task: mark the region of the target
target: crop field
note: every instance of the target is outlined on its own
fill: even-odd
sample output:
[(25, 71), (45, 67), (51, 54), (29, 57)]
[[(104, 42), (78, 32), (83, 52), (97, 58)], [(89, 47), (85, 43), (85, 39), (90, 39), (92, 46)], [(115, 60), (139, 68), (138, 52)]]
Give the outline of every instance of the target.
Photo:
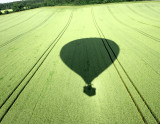
[(0, 123), (5, 124), (72, 124), (112, 124), (116, 123), (125, 124), (139, 124), (143, 123), (154, 124), (160, 124), (160, 2), (151, 1), (153, 2), (133, 2), (95, 5), (75, 6), (68, 6), (46, 7), (0, 16)]

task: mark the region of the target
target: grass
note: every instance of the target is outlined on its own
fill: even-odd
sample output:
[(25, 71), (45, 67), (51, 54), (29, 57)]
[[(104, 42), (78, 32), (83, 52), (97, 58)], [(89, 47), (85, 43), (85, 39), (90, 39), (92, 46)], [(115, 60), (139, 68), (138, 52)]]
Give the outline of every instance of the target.
[(19, 123), (74, 123), (127, 123), (160, 123), (160, 102), (159, 98), (160, 92), (160, 58), (160, 35), (160, 24), (159, 20), (160, 4), (157, 2), (143, 2), (133, 3), (92, 5), (86, 6), (47, 7), (30, 10), (19, 13), (14, 13), (10, 15), (0, 16), (0, 108), (0, 120), (2, 124)]

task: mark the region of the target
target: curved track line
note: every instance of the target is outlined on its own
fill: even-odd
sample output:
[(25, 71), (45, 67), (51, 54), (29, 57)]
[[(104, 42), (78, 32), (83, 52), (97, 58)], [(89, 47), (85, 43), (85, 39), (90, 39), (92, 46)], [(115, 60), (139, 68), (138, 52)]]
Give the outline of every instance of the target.
[[(116, 70), (123, 84), (131, 99), (138, 111), (141, 117), (144, 122), (144, 123), (148, 123), (147, 122), (141, 111), (136, 102), (128, 88), (120, 73), (118, 69), (114, 63), (113, 59), (112, 58), (110, 53), (105, 44), (105, 41), (108, 45), (108, 41), (103, 39), (105, 39), (105, 38), (102, 32), (97, 23), (93, 12), (93, 9), (91, 10), (94, 23), (98, 33), (102, 39), (102, 41), (108, 55), (109, 55), (110, 59), (112, 62), (114, 66), (114, 67)], [(115, 54), (114, 52), (114, 57), (115, 57), (117, 58), (117, 61), (118, 59), (117, 56), (115, 56)], [(114, 51), (109, 47), (111, 49), (112, 53)], [(104, 38), (102, 38), (103, 36)]]
[[(12, 22), (12, 20), (17, 19), (18, 17), (21, 16), (25, 14), (25, 12), (24, 11), (20, 11), (15, 13), (11, 13), (9, 15), (8, 14), (6, 14), (2, 16), (11, 16), (11, 17), (8, 18), (8, 19), (4, 19), (4, 20), (2, 20), (0, 19), (1, 20), (0, 23), (2, 24), (2, 23), (6, 22), (9, 23), (11, 21)], [(23, 12), (23, 14), (21, 13), (21, 14), (19, 12)], [(15, 15), (12, 15), (15, 14)], [(12, 16), (14, 16), (12, 17)], [(13, 17), (15, 17), (13, 18)], [(7, 18), (7, 17), (6, 17)]]
[(158, 11), (154, 9), (150, 6), (145, 4), (145, 6), (154, 12), (158, 14), (160, 14), (160, 11)]
[[(107, 8), (108, 10), (116, 21), (122, 25), (123, 25), (134, 30), (134, 28), (129, 25), (126, 24), (117, 18), (110, 9), (111, 8)], [(145, 46), (154, 51), (156, 52), (158, 52), (150, 48), (143, 43)], [(154, 56), (156, 55), (154, 54), (153, 54)], [(140, 33), (140, 32), (139, 31), (139, 33)], [(143, 35), (143, 34), (142, 33), (142, 35)]]
[(143, 59), (141, 60), (144, 61), (152, 70), (160, 76), (160, 73), (156, 70), (147, 62)]
[(143, 22), (140, 21), (135, 19), (136, 18), (133, 18), (129, 16), (128, 16), (130, 19), (142, 24), (147, 25), (152, 27), (157, 28), (159, 29), (160, 27), (158, 26), (153, 25)]
[[(71, 22), (73, 15), (73, 10), (70, 15), (69, 19), (66, 25), (59, 34), (56, 38), (49, 46), (38, 60), (26, 75), (14, 89), (3, 103), (0, 107), (0, 109), (2, 108), (5, 103), (6, 103), (16, 90), (22, 83), (31, 72), (35, 67), (37, 64), (38, 66), (31, 76), (31, 78), (30, 76), (26, 83), (20, 91), (16, 96), (12, 103), (11, 103), (5, 112), (0, 119), (0, 123), (1, 122), (10, 109), (18, 98), (22, 92), (29, 83), (30, 81), (39, 69), (50, 53), (58, 42), (65, 32), (69, 26)], [(39, 61), (40, 63), (39, 65), (38, 65)], [(41, 62), (40, 61), (41, 59)]]
[(107, 7), (108, 10), (115, 19), (115, 20), (121, 24), (126, 26), (130, 28), (131, 29), (136, 30), (134, 31), (138, 32), (143, 35), (155, 41), (160, 42), (160, 39), (155, 37), (140, 30), (129, 25), (128, 25), (117, 18), (113, 13), (109, 7)]
[(7, 30), (16, 26), (29, 20), (39, 13), (42, 11), (40, 11), (32, 15), (28, 18), (27, 19), (20, 22), (7, 28), (0, 31), (1, 32), (3, 32)]
[(152, 18), (145, 16), (144, 15), (137, 12), (127, 5), (126, 5), (129, 10), (130, 10), (137, 15), (139, 15), (141, 17), (151, 20), (159, 22), (159, 20), (156, 20)]
[(56, 12), (55, 12), (51, 14), (45, 19), (45, 20), (38, 25), (29, 30), (25, 32), (20, 34), (13, 38), (0, 45), (0, 49), (1, 48), (16, 40), (21, 37), (27, 34), (28, 33), (29, 33), (40, 27), (48, 21)]
[[(130, 77), (126, 71), (117, 57), (114, 51), (113, 50), (113, 49), (110, 45), (107, 40), (105, 40), (108, 46), (112, 52), (115, 58), (117, 58), (117, 61), (124, 72), (134, 88), (144, 103), (154, 118), (158, 124), (160, 123), (159, 119), (157, 118), (155, 114), (150, 107), (140, 92)], [(114, 68), (115, 67), (117, 71), (117, 72), (119, 75), (124, 85), (127, 90), (127, 91), (129, 94), (131, 98), (133, 98), (132, 100), (137, 108), (137, 109), (139, 112), (144, 122), (144, 123), (148, 123), (147, 122), (143, 115), (142, 114), (142, 113), (139, 108), (134, 99), (132, 95), (126, 85), (121, 75), (120, 76), (120, 71), (119, 73), (118, 69), (114, 63), (113, 61)], [(98, 27), (101, 33), (104, 38), (105, 38), (104, 34), (103, 33), (99, 27), (98, 26), (98, 23), (97, 26)], [(107, 49), (107, 48), (105, 45), (106, 49)]]
[[(114, 15), (110, 10), (111, 15), (115, 18), (116, 21), (125, 26), (130, 27), (121, 21), (115, 16)], [(147, 63), (143, 60), (146, 64), (148, 64), (148, 67), (149, 65), (152, 69), (154, 71), (158, 74), (160, 74), (156, 71), (155, 70), (150, 64)], [(150, 48), (147, 46), (143, 43), (146, 47), (148, 47), (148, 49), (150, 49), (154, 51), (152, 48)], [(155, 54), (151, 53), (153, 55), (157, 57), (158, 58)], [(156, 50), (155, 52), (157, 52)]]
[[(124, 25), (126, 27), (134, 30), (136, 31), (138, 30), (136, 30), (132, 27), (129, 25), (128, 25), (117, 18), (110, 9), (111, 8), (107, 8), (110, 13), (115, 20), (122, 25)], [(160, 53), (151, 48), (147, 46), (142, 42), (143, 46), (144, 44), (145, 46), (153, 51), (155, 51), (156, 53)], [(156, 56), (157, 57), (156, 55), (152, 53), (152, 55)], [(139, 31), (139, 33), (140, 33), (140, 32)], [(143, 34), (142, 33), (142, 35), (143, 35)], [(153, 39), (152, 38), (152, 40), (153, 40)]]

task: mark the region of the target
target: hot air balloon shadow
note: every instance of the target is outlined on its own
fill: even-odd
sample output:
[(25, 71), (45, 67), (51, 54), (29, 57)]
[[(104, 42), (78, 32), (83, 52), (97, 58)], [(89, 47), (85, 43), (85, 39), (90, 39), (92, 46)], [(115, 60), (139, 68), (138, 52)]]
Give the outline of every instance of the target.
[[(60, 52), (60, 56), (63, 62), (71, 69), (82, 77), (86, 84), (87, 85), (83, 87), (83, 91), (86, 95), (91, 96), (97, 95), (96, 94), (96, 88), (93, 87), (92, 81), (98, 76), (112, 64), (116, 59), (118, 55), (120, 50), (118, 45), (113, 41), (108, 39), (96, 38), (83, 38), (85, 39), (80, 39), (72, 41), (67, 44), (63, 46)], [(113, 53), (111, 50), (112, 47)]]

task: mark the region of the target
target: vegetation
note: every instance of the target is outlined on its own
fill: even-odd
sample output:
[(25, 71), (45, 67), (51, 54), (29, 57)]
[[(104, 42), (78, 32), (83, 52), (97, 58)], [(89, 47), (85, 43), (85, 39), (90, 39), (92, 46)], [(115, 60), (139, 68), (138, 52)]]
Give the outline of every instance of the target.
[(23, 11), (24, 10), (36, 8), (44, 6), (48, 6), (63, 5), (69, 5), (67, 4), (72, 5), (70, 4), (74, 5), (78, 5), (93, 4), (98, 4), (107, 3), (118, 2), (133, 1), (143, 1), (141, 0), (26, 0), (22, 1), (14, 2), (10, 3), (0, 4), (0, 8), (3, 10), (9, 9), (13, 9), (13, 12)]
[(15, 4), (17, 3), (13, 3), (12, 8), (14, 12), (23, 11), (25, 6), (21, 3)]
[(6, 10), (5, 9), (4, 14), (9, 14), (9, 12), (10, 11)]

